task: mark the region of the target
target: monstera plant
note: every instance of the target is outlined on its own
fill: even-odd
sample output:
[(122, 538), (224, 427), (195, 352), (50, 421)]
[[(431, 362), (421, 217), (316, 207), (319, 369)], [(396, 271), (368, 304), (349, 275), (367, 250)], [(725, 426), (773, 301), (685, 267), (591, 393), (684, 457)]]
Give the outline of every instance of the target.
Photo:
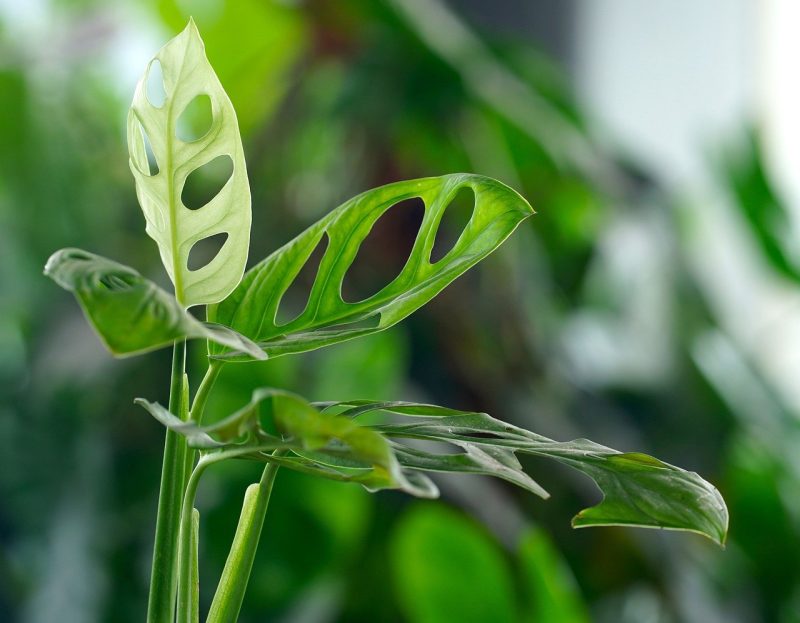
[[(434, 405), (395, 401), (375, 402), (339, 397), (340, 401), (314, 403), (278, 388), (254, 388), (251, 401), (232, 414), (216, 414), (204, 424), (205, 406), (222, 367), (305, 352), (385, 330), (408, 316), (498, 247), (534, 211), (519, 194), (496, 180), (472, 174), (456, 174), (398, 182), (368, 191), (349, 200), (246, 272), (251, 221), (250, 189), (235, 111), (206, 57), (199, 33), (191, 21), (183, 32), (166, 44), (151, 61), (135, 92), (127, 121), (130, 164), (149, 236), (155, 241), (175, 292), (167, 292), (131, 268), (83, 250), (63, 248), (48, 260), (44, 273), (75, 295), (87, 318), (113, 355), (124, 358), (171, 345), (174, 350), (168, 406), (137, 398), (139, 404), (166, 428), (166, 434), (147, 619), (154, 623), (198, 621), (198, 552), (199, 512), (193, 507), (199, 480), (212, 463), (243, 458), (265, 464), (261, 477), (245, 491), (239, 523), (206, 620), (213, 623), (237, 621), (277, 471), (281, 467), (329, 479), (358, 483), (372, 491), (398, 489), (418, 497), (435, 498), (439, 491), (428, 473), (453, 472), (494, 475), (547, 499), (548, 493), (522, 469), (518, 455), (546, 456), (592, 477), (605, 495), (600, 503), (577, 514), (574, 527), (621, 525), (694, 531), (723, 544), (727, 528), (727, 509), (717, 490), (699, 476), (640, 453), (622, 453), (586, 440), (554, 441), (479, 412), (465, 412)], [(360, 301), (343, 300), (342, 282), (373, 225), (390, 207), (410, 198), (420, 198), (426, 208), (413, 247), (400, 273), (376, 293)], [(442, 216), (462, 188), (474, 194), (473, 213), (451, 250), (435, 262), (430, 259)], [(186, 207), (182, 194), (188, 177), (198, 169), (221, 158), (231, 173), (217, 194), (203, 206)], [(325, 248), (307, 302), (298, 316), (281, 324), (277, 320), (286, 293), (317, 248)], [(186, 372), (186, 340), (206, 340), (209, 360), (204, 378), (192, 395)], [(186, 137), (180, 117), (200, 98), (210, 105), (211, 123), (201, 136)], [(190, 267), (193, 248), (209, 238), (225, 238), (215, 257), (200, 267)], [(160, 65), (162, 97), (154, 97), (147, 88)], [(187, 310), (204, 305), (207, 322), (200, 321)]]

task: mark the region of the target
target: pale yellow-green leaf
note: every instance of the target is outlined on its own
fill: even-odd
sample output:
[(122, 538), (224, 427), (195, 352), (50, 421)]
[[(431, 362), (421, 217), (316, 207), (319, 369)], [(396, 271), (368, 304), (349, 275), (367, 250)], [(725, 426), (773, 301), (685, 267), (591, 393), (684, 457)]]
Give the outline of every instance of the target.
[[(151, 61), (136, 89), (128, 118), (128, 139), (131, 169), (135, 178), (138, 198), (145, 216), (147, 233), (156, 241), (165, 267), (174, 285), (176, 298), (184, 307), (220, 302), (235, 288), (241, 279), (247, 259), (251, 218), (250, 190), (236, 116), (230, 101), (206, 57), (203, 43), (194, 24), (191, 20), (184, 31), (165, 45)], [(191, 210), (184, 205), (181, 198), (186, 179), (192, 172), (221, 156), (230, 158), (233, 164), (231, 176), (215, 197), (199, 209)], [(203, 136), (188, 142), (178, 137), (178, 119), (194, 99), (207, 95), (211, 105), (211, 125)], [(192, 247), (200, 241), (219, 234), (228, 234), (225, 242), (215, 257), (200, 269), (189, 270), (188, 259)], [(160, 65), (165, 96), (162, 103), (148, 99), (148, 78), (156, 63)], [(148, 140), (156, 166), (148, 162)]]

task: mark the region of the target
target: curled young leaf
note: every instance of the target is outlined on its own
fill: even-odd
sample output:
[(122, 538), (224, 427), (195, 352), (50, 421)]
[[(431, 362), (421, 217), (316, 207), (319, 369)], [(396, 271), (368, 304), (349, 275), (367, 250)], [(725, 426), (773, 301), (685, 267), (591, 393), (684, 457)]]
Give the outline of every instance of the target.
[[(307, 351), (386, 329), (398, 322), (429, 301), (450, 283), (497, 248), (533, 210), (520, 195), (496, 180), (471, 174), (454, 174), (394, 183), (368, 191), (346, 202), (247, 272), (241, 283), (225, 301), (209, 308), (209, 318), (230, 326), (257, 342), (271, 357)], [(346, 302), (342, 296), (342, 283), (363, 242), (379, 218), (393, 206), (410, 198), (421, 198), (425, 206), (424, 216), (408, 259), (399, 274), (375, 294), (359, 302)], [(459, 192), (466, 188), (474, 193), (475, 203), (472, 215), (453, 248), (438, 261), (431, 261), (431, 254), (443, 214)], [(325, 236), (328, 242), (303, 312), (287, 324), (279, 325), (276, 319), (283, 297)], [(247, 355), (212, 346), (209, 355), (226, 360), (248, 360)]]
[(69, 248), (58, 251), (48, 259), (44, 272), (63, 288), (74, 293), (87, 318), (111, 353), (119, 357), (143, 353), (172, 344), (176, 340), (197, 338), (223, 344), (230, 348), (243, 349), (255, 357), (264, 358), (264, 353), (245, 337), (226, 327), (199, 321), (192, 316), (169, 294), (131, 268), (108, 259), (79, 249)]
[[(138, 198), (145, 216), (147, 233), (156, 241), (165, 267), (174, 285), (176, 298), (185, 307), (222, 301), (241, 280), (248, 254), (251, 219), (251, 200), (243, 151), (234, 109), (205, 55), (204, 45), (194, 24), (191, 20), (185, 30), (166, 44), (154, 58), (137, 86), (128, 117), (128, 140), (131, 169), (135, 178)], [(196, 209), (189, 209), (182, 199), (187, 180), (195, 171), (221, 159), (228, 165), (229, 176), (214, 197)], [(184, 140), (178, 134), (180, 117), (197, 98), (209, 99), (211, 111), (211, 125), (204, 134), (194, 140)], [(195, 271), (188, 266), (190, 252), (197, 243), (227, 233), (225, 242), (212, 260)], [(163, 102), (148, 97), (148, 79), (156, 64), (160, 65), (163, 82)], [(148, 146), (155, 161), (153, 168), (148, 160)]]
[(168, 428), (185, 436), (191, 447), (230, 453), (232, 457), (270, 462), (302, 472), (336, 480), (359, 483), (371, 491), (396, 488), (421, 497), (435, 497), (438, 493), (434, 485), (422, 475), (408, 473), (402, 470), (388, 440), (378, 433), (362, 426), (350, 418), (322, 412), (296, 394), (264, 387), (255, 391), (250, 402), (238, 411), (214, 424), (203, 426), (181, 420), (159, 404), (140, 399), (135, 401)]

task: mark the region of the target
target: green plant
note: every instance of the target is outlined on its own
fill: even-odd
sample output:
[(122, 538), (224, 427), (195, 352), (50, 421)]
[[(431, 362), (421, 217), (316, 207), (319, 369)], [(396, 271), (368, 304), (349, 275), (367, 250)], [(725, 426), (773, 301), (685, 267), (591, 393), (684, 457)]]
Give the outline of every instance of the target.
[[(524, 199), (500, 182), (478, 175), (458, 174), (394, 183), (364, 193), (348, 201), (245, 273), (250, 231), (250, 193), (235, 112), (207, 60), (199, 34), (192, 23), (156, 55), (137, 88), (128, 119), (130, 162), (149, 235), (155, 240), (176, 294), (169, 294), (131, 268), (79, 249), (63, 249), (50, 257), (44, 272), (76, 296), (89, 321), (113, 355), (123, 357), (174, 345), (169, 407), (138, 398), (137, 402), (167, 428), (147, 620), (155, 622), (198, 621), (198, 554), (199, 514), (193, 504), (199, 481), (207, 467), (227, 459), (247, 459), (266, 463), (261, 479), (246, 490), (239, 524), (207, 618), (211, 622), (236, 621), (242, 603), (277, 470), (284, 467), (330, 479), (359, 483), (370, 490), (399, 489), (424, 499), (438, 496), (436, 485), (424, 472), (478, 473), (500, 477), (544, 498), (549, 494), (522, 470), (517, 454), (552, 458), (592, 477), (604, 494), (603, 501), (575, 516), (573, 526), (625, 525), (695, 531), (723, 544), (727, 530), (727, 510), (718, 490), (698, 476), (640, 453), (622, 453), (586, 440), (557, 442), (483, 414), (409, 402), (351, 401), (314, 403), (280, 389), (256, 388), (249, 403), (234, 413), (203, 424), (206, 403), (222, 366), (304, 352), (387, 329), (410, 314), (499, 246), (533, 211)], [(352, 303), (342, 299), (342, 285), (364, 239), (381, 216), (396, 203), (418, 197), (425, 203), (425, 214), (406, 264), (397, 277), (372, 296)], [(197, 169), (218, 158), (229, 159), (232, 169), (229, 179), (206, 205), (190, 211), (181, 200), (186, 179)], [(467, 188), (475, 195), (473, 214), (453, 247), (437, 262), (430, 259), (442, 216), (460, 190)], [(280, 325), (276, 319), (285, 294), (316, 249), (325, 247), (305, 308), (296, 318)], [(186, 340), (207, 340), (208, 368), (192, 399), (186, 369)], [(200, 137), (185, 141), (179, 133), (186, 109), (206, 96), (211, 106), (211, 124)], [(214, 258), (199, 268), (189, 269), (194, 246), (221, 235), (225, 239)], [(155, 60), (161, 65), (165, 98), (159, 103), (148, 98), (147, 83)], [(187, 309), (205, 305), (207, 322), (198, 321)]]

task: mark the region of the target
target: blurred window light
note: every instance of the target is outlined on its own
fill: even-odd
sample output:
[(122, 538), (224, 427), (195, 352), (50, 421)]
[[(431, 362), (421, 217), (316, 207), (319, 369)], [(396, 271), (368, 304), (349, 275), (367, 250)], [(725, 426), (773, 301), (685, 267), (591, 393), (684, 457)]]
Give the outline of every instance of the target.
[(706, 150), (741, 124), (751, 108), (754, 77), (755, 6), (746, 0), (650, 0), (581, 0), (576, 15), (576, 53), (577, 85), (582, 100), (613, 144), (661, 175), (667, 184), (697, 183), (707, 169)]
[(795, 210), (800, 206), (800, 133), (800, 82), (797, 75), (797, 69), (800, 58), (800, 39), (797, 32), (800, 21), (800, 3), (795, 0), (765, 0), (760, 4), (759, 63), (758, 106), (766, 156), (771, 173), (782, 195)]

